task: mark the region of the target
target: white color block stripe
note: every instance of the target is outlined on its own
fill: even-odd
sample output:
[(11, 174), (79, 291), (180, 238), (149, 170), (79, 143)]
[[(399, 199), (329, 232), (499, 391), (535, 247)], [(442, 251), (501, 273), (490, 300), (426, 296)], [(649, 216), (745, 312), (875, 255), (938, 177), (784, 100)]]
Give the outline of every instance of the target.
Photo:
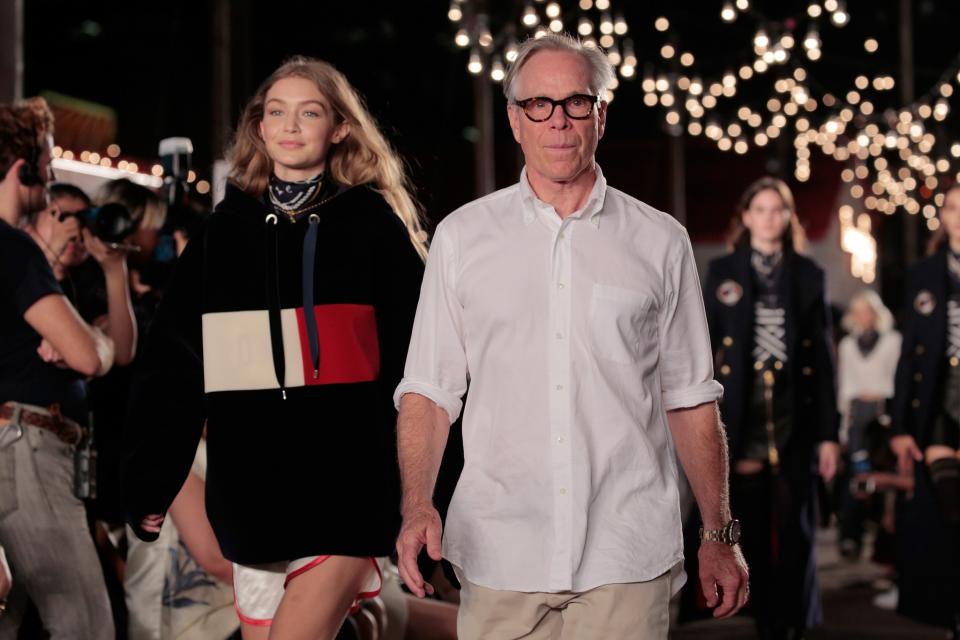
[[(270, 335), (269, 316), (266, 310), (203, 314), (202, 321), (205, 392), (275, 389), (279, 388), (274, 369)], [(303, 361), (296, 313), (295, 309), (284, 309), (280, 311), (285, 360), (285, 386), (290, 387), (304, 386)]]

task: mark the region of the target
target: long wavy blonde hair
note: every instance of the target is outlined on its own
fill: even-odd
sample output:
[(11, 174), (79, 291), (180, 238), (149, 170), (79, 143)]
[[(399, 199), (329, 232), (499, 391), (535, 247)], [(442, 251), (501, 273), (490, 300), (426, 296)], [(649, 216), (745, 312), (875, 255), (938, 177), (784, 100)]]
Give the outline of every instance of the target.
[(313, 81), (332, 106), (337, 122), (349, 121), (351, 129), (345, 139), (331, 147), (327, 161), (328, 171), (337, 182), (349, 186), (372, 183), (405, 225), (415, 249), (424, 258), (427, 251), (420, 210), (412, 195), (404, 164), (380, 131), (375, 120), (366, 108), (362, 99), (343, 74), (330, 64), (319, 59), (297, 56), (286, 61), (263, 82), (242, 113), (229, 156), (232, 168), (228, 179), (253, 197), (260, 198), (266, 189), (273, 170), (273, 161), (268, 155), (259, 128), (263, 118), (266, 95), (275, 82), (288, 77), (297, 77)]

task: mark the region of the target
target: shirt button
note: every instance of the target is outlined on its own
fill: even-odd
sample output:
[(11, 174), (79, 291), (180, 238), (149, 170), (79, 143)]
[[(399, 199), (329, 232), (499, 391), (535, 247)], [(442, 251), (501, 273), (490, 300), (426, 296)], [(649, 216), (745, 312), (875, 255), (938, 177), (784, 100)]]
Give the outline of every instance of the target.
[(559, 384), (555, 387), (557, 391), (562, 391), (564, 386)]
[(557, 439), (557, 443), (560, 444), (564, 443), (565, 440), (563, 436), (558, 436)]
[(561, 332), (557, 332), (556, 335), (556, 339), (561, 340), (563, 339), (563, 335)]
[(558, 289), (564, 289), (565, 286), (564, 283), (558, 283)]
[(559, 492), (561, 496), (562, 496), (566, 495), (567, 491), (566, 488), (561, 488)]

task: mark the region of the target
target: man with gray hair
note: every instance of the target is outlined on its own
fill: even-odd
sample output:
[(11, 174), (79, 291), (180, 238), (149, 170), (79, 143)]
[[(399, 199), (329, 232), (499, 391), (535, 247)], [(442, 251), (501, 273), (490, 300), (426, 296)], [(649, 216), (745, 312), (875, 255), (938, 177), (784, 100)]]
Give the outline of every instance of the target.
[[(682, 583), (682, 535), (674, 449), (689, 477), (705, 523), (699, 555), (703, 591), (717, 618), (733, 615), (747, 600), (747, 571), (737, 544), (740, 528), (728, 513), (725, 438), (715, 405), (723, 390), (713, 379), (711, 351), (698, 278), (688, 235), (674, 219), (610, 187), (593, 157), (607, 120), (606, 90), (613, 72), (603, 53), (563, 34), (526, 41), (505, 80), (509, 122), (526, 161), (519, 183), (463, 206), (438, 225), (429, 256), (404, 376), (396, 392), (404, 522), (397, 544), (401, 577), (418, 597), (433, 591), (417, 569), (417, 555), (424, 546), (433, 559), (448, 558), (463, 584), (458, 629), (460, 640), (530, 638), (667, 638), (669, 600)], [(450, 424), (460, 413), (469, 378), (470, 394), (463, 413), (464, 468), (450, 506), (444, 540), (432, 493)]]

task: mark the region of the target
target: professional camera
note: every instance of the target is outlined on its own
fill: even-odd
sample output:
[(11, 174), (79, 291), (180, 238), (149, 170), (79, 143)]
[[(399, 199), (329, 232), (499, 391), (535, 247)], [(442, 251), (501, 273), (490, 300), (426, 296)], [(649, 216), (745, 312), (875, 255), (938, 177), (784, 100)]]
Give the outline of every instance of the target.
[(109, 245), (121, 245), (135, 229), (135, 223), (126, 207), (118, 203), (109, 203), (101, 206), (70, 213), (61, 213), (58, 219), (62, 222), (69, 217), (76, 217), (81, 225), (86, 228), (95, 236)]

